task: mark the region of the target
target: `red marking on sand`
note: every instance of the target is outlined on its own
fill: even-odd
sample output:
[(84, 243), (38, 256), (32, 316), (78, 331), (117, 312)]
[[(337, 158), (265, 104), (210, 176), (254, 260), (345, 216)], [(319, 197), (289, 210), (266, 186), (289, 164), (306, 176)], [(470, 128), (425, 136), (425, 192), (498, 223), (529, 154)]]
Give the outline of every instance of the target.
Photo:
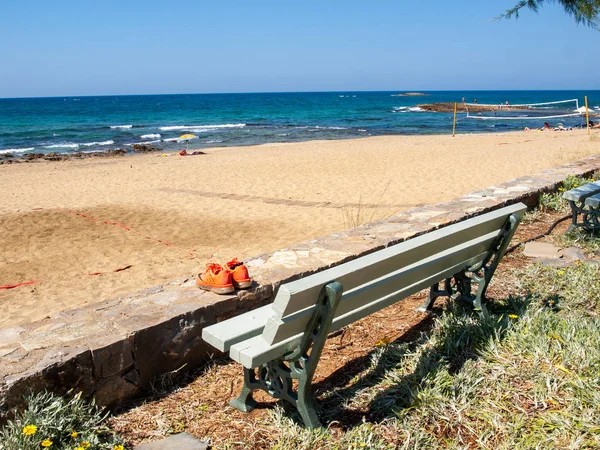
[(0, 286), (0, 289), (11, 289), (22, 286), (27, 285), (31, 285), (42, 281), (40, 280), (36, 280), (32, 281), (29, 281), (11, 285)]
[[(120, 272), (128, 269), (132, 267), (134, 265), (128, 265), (121, 268), (118, 268), (111, 271), (113, 272)], [(102, 275), (105, 273), (101, 272), (91, 272), (86, 274), (86, 275), (91, 276)]]
[(113, 225), (118, 226), (128, 231), (132, 231), (130, 230), (132, 229), (123, 224), (117, 222), (103, 221), (101, 221), (105, 224), (109, 225)]
[[(130, 227), (121, 223), (114, 221), (97, 219), (84, 213), (64, 208), (57, 208), (60, 210), (64, 210), (68, 212), (95, 222), (100, 222), (107, 225), (117, 226), (127, 231), (132, 232), (138, 235), (142, 236), (141, 233), (134, 230)], [(144, 238), (156, 241), (173, 248), (180, 248), (175, 245), (169, 242), (155, 237), (145, 236)], [(189, 255), (193, 257), (195, 256), (195, 250), (179, 249), (189, 254)], [(101, 273), (91, 273), (90, 275), (97, 275)]]

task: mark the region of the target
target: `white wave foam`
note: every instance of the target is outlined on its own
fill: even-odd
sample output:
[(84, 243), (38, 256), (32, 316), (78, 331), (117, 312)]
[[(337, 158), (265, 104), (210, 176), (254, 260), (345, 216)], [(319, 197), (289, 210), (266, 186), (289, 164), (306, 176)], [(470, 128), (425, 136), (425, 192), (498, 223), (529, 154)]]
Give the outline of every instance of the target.
[(208, 143), (210, 144), (213, 143), (220, 143), (224, 141), (216, 139), (214, 140), (209, 140), (205, 142)]
[(157, 133), (155, 134), (149, 134), (141, 135), (140, 138), (143, 139), (153, 139), (160, 138), (161, 136), (161, 135)]
[(206, 131), (213, 129), (228, 128), (241, 128), (246, 126), (246, 124), (221, 124), (217, 125), (202, 125), (180, 126), (173, 126), (159, 127), (159, 130), (164, 131), (171, 131), (182, 130), (199, 132)]
[(114, 126), (110, 126), (111, 129), (130, 129), (134, 126), (132, 125), (118, 125)]
[(348, 129), (345, 127), (327, 126), (315, 126), (316, 129), (326, 129), (337, 130), (341, 130)]
[(16, 148), (10, 149), (6, 149), (0, 150), (0, 154), (15, 153), (21, 153), (29, 151), (34, 150), (34, 147), (29, 147), (31, 148), (22, 148), (18, 149)]
[(167, 142), (175, 142), (179, 141), (179, 138), (167, 138), (169, 139), (165, 139), (162, 141)]
[(55, 144), (47, 146), (45, 146), (43, 147), (47, 149), (62, 148), (78, 148), (79, 146), (79, 144), (71, 143), (64, 143), (62, 144)]
[(408, 108), (408, 111), (415, 112), (421, 112), (425, 111), (425, 110), (419, 107), (412, 107)]
[[(124, 144), (128, 146), (139, 145), (144, 145), (156, 143), (160, 143), (161, 141), (159, 138), (158, 140), (154, 140), (138, 142), (129, 144)], [(175, 138), (174, 140), (176, 141), (177, 139)]]
[(106, 141), (98, 142), (84, 143), (80, 145), (88, 147), (91, 146), (103, 146), (115, 144), (113, 140), (108, 140)]

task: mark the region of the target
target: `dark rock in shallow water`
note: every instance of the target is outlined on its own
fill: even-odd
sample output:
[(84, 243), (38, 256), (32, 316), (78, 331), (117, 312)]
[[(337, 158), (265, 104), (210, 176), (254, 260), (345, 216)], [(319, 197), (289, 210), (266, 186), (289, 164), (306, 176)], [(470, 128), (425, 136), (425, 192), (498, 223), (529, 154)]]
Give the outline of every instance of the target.
[(144, 144), (134, 144), (133, 143), (132, 148), (134, 152), (144, 152), (142, 153), (149, 152), (160, 151), (160, 149), (156, 147), (150, 145)]
[(28, 154), (24, 155), (23, 159), (30, 161), (32, 160), (44, 158), (45, 154), (41, 153), (30, 153), (32, 154)]
[(46, 160), (53, 161), (58, 161), (64, 159), (63, 156), (55, 152), (53, 152), (45, 155), (44, 159)]

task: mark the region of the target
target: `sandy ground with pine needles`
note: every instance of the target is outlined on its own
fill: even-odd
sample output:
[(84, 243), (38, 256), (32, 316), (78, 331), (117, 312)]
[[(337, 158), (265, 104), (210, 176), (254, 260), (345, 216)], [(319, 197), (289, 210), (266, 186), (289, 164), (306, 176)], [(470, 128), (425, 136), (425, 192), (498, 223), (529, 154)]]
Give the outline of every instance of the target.
[(150, 154), (122, 157), (0, 165), (2, 200), (0, 204), (0, 286), (36, 282), (0, 291), (0, 326), (12, 326), (38, 320), (62, 310), (116, 297), (201, 271), (208, 261), (224, 262), (236, 256), (242, 259), (278, 249), (370, 221), (378, 220), (418, 205), (449, 200), (466, 193), (600, 152), (600, 134), (589, 137), (585, 131), (487, 134), (447, 136), (392, 136), (347, 140), (264, 145), (249, 147), (207, 149), (205, 155), (189, 156)]

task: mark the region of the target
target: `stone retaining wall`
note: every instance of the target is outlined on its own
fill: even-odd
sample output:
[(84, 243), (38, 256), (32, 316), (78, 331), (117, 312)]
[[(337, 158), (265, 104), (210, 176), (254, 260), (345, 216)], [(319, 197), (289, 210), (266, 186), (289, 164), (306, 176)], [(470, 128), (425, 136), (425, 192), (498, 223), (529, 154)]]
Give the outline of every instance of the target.
[(169, 283), (109, 301), (59, 313), (41, 321), (23, 326), (0, 329), (0, 417), (6, 417), (10, 410), (23, 405), (23, 393), (46, 389), (62, 394), (72, 389), (94, 398), (99, 405), (113, 406), (127, 399), (143, 394), (157, 377), (175, 371), (190, 370), (204, 364), (216, 351), (200, 338), (203, 327), (271, 302), (274, 291), (279, 284), (341, 263), (435, 229), (520, 200), (530, 206), (536, 205), (540, 193), (554, 190), (567, 175), (588, 175), (600, 168), (600, 154), (555, 168), (546, 170), (534, 176), (523, 177), (449, 201), (416, 208), (393, 216), (388, 219), (306, 242), (290, 248), (253, 258), (246, 263), (257, 284), (254, 288), (229, 296), (221, 296), (198, 290), (193, 278), (182, 278)]

